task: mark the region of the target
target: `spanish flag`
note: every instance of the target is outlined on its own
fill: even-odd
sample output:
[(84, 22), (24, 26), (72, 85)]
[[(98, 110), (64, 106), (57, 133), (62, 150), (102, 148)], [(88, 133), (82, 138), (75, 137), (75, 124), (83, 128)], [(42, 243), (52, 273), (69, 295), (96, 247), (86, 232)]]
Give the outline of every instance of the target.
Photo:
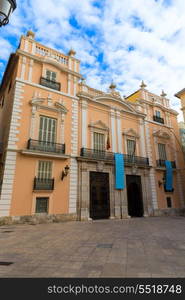
[(109, 131), (107, 137), (107, 142), (106, 149), (109, 150), (110, 148), (110, 142)]

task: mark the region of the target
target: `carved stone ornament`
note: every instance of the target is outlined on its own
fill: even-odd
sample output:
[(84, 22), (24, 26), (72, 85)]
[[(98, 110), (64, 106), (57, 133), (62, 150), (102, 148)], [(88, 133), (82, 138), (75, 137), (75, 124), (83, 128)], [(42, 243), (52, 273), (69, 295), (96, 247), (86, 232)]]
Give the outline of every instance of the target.
[(170, 139), (170, 135), (166, 132), (161, 130), (156, 130), (153, 132), (153, 136), (154, 136), (165, 139)]
[(97, 162), (97, 171), (99, 172), (103, 172), (104, 166), (104, 162), (100, 161), (101, 162)]

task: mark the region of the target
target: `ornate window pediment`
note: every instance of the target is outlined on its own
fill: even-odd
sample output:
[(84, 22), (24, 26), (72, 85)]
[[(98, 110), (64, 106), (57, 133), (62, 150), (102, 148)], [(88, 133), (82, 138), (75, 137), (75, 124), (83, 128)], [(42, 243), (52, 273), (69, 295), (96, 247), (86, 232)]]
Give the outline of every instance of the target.
[(42, 109), (49, 110), (57, 112), (64, 114), (66, 114), (68, 111), (66, 107), (62, 104), (58, 102), (54, 102), (54, 104), (50, 98), (40, 98), (36, 97), (38, 98), (34, 98), (30, 101), (30, 105), (37, 108), (38, 110), (39, 108)]
[(155, 136), (159, 138), (165, 139), (169, 140), (167, 139), (170, 139), (170, 135), (166, 132), (161, 130), (156, 130), (153, 132), (153, 136)]
[(129, 137), (137, 138), (141, 137), (139, 135), (134, 129), (130, 128), (131, 129), (124, 129), (123, 131), (123, 135), (125, 135)]
[(104, 131), (109, 131), (109, 129), (105, 123), (100, 120), (99, 120), (95, 122), (89, 122), (91, 123), (87, 126), (94, 130), (96, 129)]

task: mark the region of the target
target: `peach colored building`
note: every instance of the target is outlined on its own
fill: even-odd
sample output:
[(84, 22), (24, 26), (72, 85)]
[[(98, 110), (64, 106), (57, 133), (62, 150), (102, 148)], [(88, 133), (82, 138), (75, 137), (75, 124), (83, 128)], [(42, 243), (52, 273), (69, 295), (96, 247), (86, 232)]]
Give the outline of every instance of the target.
[[(76, 220), (107, 218), (121, 218), (131, 216), (148, 216), (164, 214), (179, 213), (185, 204), (184, 200), (185, 190), (183, 185), (185, 165), (179, 143), (177, 112), (170, 108), (169, 101), (164, 93), (158, 96), (148, 91), (142, 81), (141, 88), (127, 98), (122, 98), (113, 83), (105, 93), (87, 86), (80, 73), (80, 61), (75, 58), (75, 52), (71, 49), (67, 56), (40, 44), (36, 41), (33, 33), (29, 31), (26, 36), (22, 36), (16, 53), (11, 54), (1, 85), (0, 92), (0, 178), (1, 185), (0, 194), (0, 217), (10, 216), (16, 219), (22, 216), (67, 216)], [(125, 188), (121, 190), (115, 188), (115, 168), (114, 153), (124, 153), (124, 173)], [(170, 160), (173, 168), (173, 191), (165, 191), (165, 160)]]

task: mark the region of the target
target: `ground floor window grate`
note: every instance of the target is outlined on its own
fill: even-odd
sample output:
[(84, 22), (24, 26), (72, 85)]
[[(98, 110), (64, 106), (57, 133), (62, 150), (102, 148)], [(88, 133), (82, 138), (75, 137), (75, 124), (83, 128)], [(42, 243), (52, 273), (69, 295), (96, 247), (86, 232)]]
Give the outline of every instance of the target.
[(166, 198), (167, 202), (167, 207), (170, 208), (172, 207), (172, 202), (171, 197), (168, 197)]
[(49, 199), (48, 197), (37, 197), (36, 200), (36, 213), (48, 213), (48, 209)]

